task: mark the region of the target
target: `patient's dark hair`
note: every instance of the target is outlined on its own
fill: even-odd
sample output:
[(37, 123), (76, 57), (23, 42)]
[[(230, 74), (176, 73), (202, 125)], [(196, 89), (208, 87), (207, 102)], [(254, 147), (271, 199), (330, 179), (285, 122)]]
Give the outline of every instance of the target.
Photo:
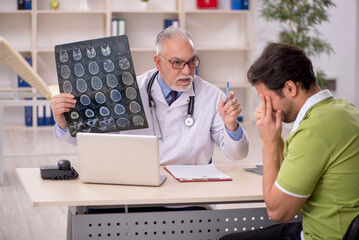
[(316, 83), (316, 80), (311, 61), (302, 49), (298, 47), (286, 44), (278, 43), (271, 43), (263, 51), (261, 55), (251, 66), (247, 73), (248, 81), (253, 85), (262, 83), (269, 89), (276, 91), (279, 96), (282, 96), (282, 89), (286, 81), (291, 80), (296, 83), (299, 82), (302, 88), (308, 90), (313, 83)]

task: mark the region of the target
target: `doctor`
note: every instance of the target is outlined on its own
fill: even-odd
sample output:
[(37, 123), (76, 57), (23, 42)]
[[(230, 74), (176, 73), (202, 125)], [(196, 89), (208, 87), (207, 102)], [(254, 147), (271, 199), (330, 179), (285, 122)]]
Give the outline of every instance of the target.
[[(227, 157), (233, 160), (239, 160), (245, 158), (248, 153), (248, 141), (247, 134), (236, 120), (242, 109), (233, 92), (229, 93), (227, 101), (225, 94), (218, 88), (195, 75), (195, 70), (200, 62), (193, 42), (190, 33), (181, 28), (169, 27), (158, 34), (156, 41), (156, 54), (154, 58), (156, 69), (150, 70), (137, 78), (139, 88), (149, 128), (127, 131), (123, 133), (128, 134), (157, 135), (160, 139), (160, 165), (173, 164), (208, 164), (212, 157), (215, 143)], [(72, 94), (62, 93), (53, 97), (51, 106), (56, 123), (55, 128), (55, 136), (69, 142), (76, 144), (76, 139), (70, 136), (63, 113), (68, 112), (77, 104)]]

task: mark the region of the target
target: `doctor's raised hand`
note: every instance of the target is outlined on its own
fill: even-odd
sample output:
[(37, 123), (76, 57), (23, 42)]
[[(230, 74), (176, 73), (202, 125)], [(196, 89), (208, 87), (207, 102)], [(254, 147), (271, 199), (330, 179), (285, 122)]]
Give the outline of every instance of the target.
[(242, 110), (242, 108), (238, 100), (235, 96), (234, 92), (230, 91), (228, 95), (228, 101), (226, 102), (227, 98), (222, 98), (218, 105), (218, 110), (221, 117), (226, 127), (229, 131), (236, 131), (239, 126), (237, 119)]
[(65, 119), (64, 114), (65, 112), (69, 112), (71, 109), (75, 107), (76, 101), (76, 100), (72, 94), (66, 93), (60, 93), (60, 94), (53, 96), (52, 100), (51, 101), (51, 107), (54, 117), (54, 119), (57, 124), (61, 129), (65, 129), (67, 127), (67, 123)]

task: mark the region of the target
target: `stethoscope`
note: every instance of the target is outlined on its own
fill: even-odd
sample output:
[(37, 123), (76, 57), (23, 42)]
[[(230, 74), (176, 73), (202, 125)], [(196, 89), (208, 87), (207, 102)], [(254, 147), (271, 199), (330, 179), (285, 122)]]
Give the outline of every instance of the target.
[[(151, 95), (151, 89), (155, 79), (159, 72), (160, 71), (156, 71), (151, 77), (147, 86), (148, 99), (149, 107), (151, 110), (152, 120), (154, 120), (153, 117), (156, 114), (154, 110), (156, 107), (155, 103)], [(184, 124), (189, 127), (193, 126), (194, 122), (193, 116), (194, 108), (194, 96), (190, 96), (190, 99), (188, 105), (187, 116), (185, 117)], [(161, 132), (161, 130), (159, 126), (158, 121), (157, 115), (156, 117), (158, 126)], [(193, 82), (193, 88), (195, 92), (194, 86), (194, 84)]]

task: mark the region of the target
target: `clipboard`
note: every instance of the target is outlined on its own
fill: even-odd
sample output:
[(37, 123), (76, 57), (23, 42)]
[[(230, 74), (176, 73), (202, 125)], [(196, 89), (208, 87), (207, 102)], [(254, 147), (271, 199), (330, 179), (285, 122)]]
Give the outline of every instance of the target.
[(165, 170), (171, 174), (174, 178), (180, 182), (198, 182), (221, 181), (232, 181), (232, 178), (218, 170), (212, 162), (211, 164), (203, 165), (168, 165), (164, 167)]

